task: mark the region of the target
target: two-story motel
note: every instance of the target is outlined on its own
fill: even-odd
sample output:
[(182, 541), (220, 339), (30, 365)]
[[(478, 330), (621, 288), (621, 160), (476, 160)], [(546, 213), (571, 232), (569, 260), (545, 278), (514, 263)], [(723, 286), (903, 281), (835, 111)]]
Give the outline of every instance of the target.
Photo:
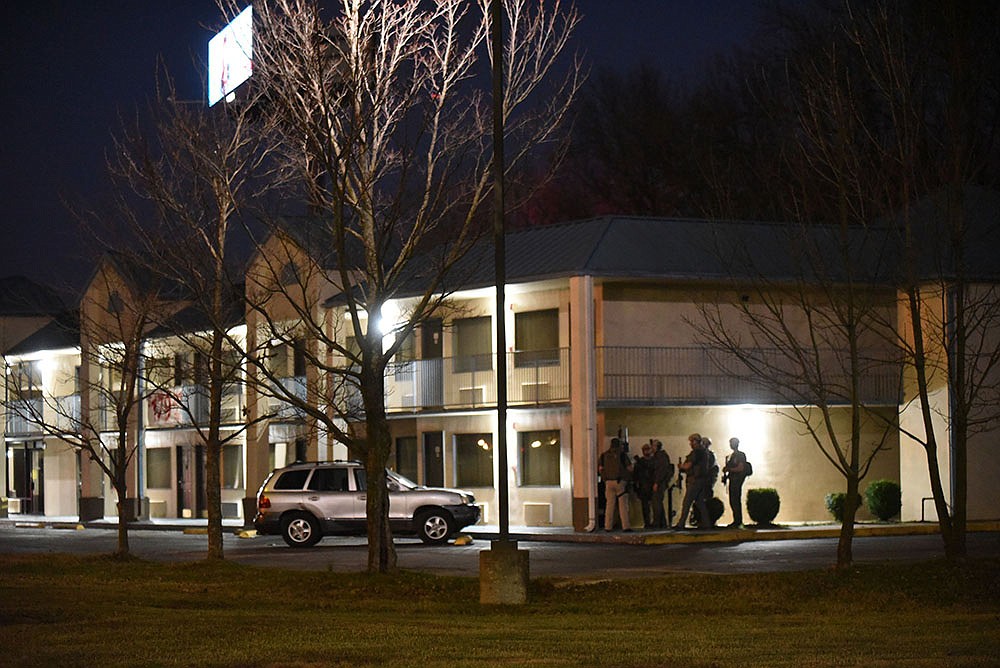
[[(483, 507), (483, 523), (497, 524), (497, 485), (508, 486), (510, 521), (512, 525), (594, 527), (598, 511), (596, 459), (611, 437), (626, 430), (633, 449), (652, 438), (660, 439), (675, 462), (686, 453), (689, 432), (712, 436), (720, 461), (729, 437), (738, 437), (756, 471), (745, 487), (774, 487), (782, 498), (778, 522), (826, 521), (825, 494), (843, 489), (843, 479), (799, 425), (781, 414), (785, 398), (727, 372), (698, 331), (702, 305), (753, 301), (753, 272), (765, 266), (770, 282), (796, 279), (777, 225), (649, 218), (599, 218), (508, 233), (506, 303), (496, 305), (491, 268), (479, 271), (449, 298), (460, 307), (422, 323), (388, 370), (385, 379), (394, 448), (391, 466), (419, 483), (471, 489)], [(148, 345), (172, 397), (192, 404), (182, 413), (166, 397), (150, 396), (134, 429), (139, 454), (130, 480), (136, 517), (204, 517), (204, 454), (194, 431), (200, 419), (198, 361), (178, 340), (152, 333)], [(348, 449), (311, 426), (298, 411), (239, 387), (227, 397), (223, 420), (235, 436), (222, 452), (223, 516), (250, 521), (256, 490), (270, 469), (298, 459), (349, 458)], [(9, 407), (5, 424), (5, 484), (10, 512), (90, 518), (115, 515), (115, 501), (107, 483), (58, 438), (46, 437)], [(43, 396), (79, 402), (80, 340), (54, 339), (50, 322), (5, 351), (8, 383), (19, 385), (18, 401), (37, 401)], [(862, 441), (883, 444), (867, 479), (895, 479), (903, 485), (904, 520), (935, 520), (923, 450), (894, 428), (888, 440), (876, 425), (869, 425)], [(976, 434), (969, 449), (969, 519), (997, 519), (1000, 465), (994, 455), (998, 431)], [(861, 386), (866, 404), (899, 420), (910, 420), (910, 395), (897, 368), (866, 375)], [(311, 370), (293, 345), (280, 345), (267, 357), (288, 387), (305, 387)], [(753, 268), (733, 265), (719, 249), (718, 239), (738, 239), (762, 261)], [(495, 359), (498, 354), (507, 356), (507, 424), (497, 425)], [(871, 287), (892, 326), (905, 321), (895, 289), (873, 281)], [(253, 336), (256, 316), (249, 311), (231, 324), (235, 338)], [(494, 450), (501, 428), (506, 434), (508, 470), (499, 472)], [(499, 320), (504, 324), (509, 349), (498, 352), (493, 334)], [(948, 448), (941, 448), (940, 463), (949, 489), (952, 463)], [(849, 407), (835, 406), (832, 414), (849, 429)], [(493, 267), (487, 257), (472, 255), (469, 266)], [(947, 389), (939, 378), (936, 396), (947, 407)], [(325, 306), (338, 318), (336, 298)], [(95, 281), (87, 292), (107, 290)], [(938, 437), (948, 444), (946, 429)]]

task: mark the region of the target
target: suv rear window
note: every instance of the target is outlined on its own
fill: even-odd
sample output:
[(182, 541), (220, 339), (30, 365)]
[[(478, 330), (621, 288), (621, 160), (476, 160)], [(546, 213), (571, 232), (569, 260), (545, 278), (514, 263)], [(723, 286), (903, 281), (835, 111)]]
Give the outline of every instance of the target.
[(356, 487), (360, 491), (366, 490), (366, 471), (362, 468), (354, 468), (355, 473)]
[(301, 490), (310, 472), (309, 468), (297, 470), (287, 471), (281, 474), (274, 484), (273, 489), (278, 490)]
[(348, 473), (346, 468), (318, 468), (314, 472), (309, 484), (309, 490), (314, 491), (339, 491), (344, 492), (348, 491)]

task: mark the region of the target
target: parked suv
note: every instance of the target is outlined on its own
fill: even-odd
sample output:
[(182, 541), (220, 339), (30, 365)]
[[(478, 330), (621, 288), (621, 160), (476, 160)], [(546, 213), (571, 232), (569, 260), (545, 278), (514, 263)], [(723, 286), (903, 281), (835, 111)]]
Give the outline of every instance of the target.
[[(362, 463), (355, 461), (297, 463), (273, 471), (265, 480), (257, 494), (257, 513), (253, 523), (259, 534), (280, 534), (288, 546), (307, 547), (314, 545), (325, 535), (364, 535), (366, 531), (366, 473)], [(451, 489), (421, 487), (395, 472), (387, 471), (389, 494), (389, 520), (393, 533), (418, 535), (425, 543), (436, 544), (444, 543), (459, 530), (478, 521), (480, 511), (471, 492)]]

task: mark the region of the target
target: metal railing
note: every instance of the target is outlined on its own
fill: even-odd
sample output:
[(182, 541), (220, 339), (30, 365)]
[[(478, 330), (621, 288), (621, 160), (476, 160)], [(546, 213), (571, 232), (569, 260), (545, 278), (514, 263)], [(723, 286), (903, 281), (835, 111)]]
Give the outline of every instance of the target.
[(42, 397), (33, 399), (13, 400), (6, 402), (6, 424), (5, 431), (6, 435), (18, 435), (37, 434), (42, 432), (42, 428), (38, 421), (32, 416), (41, 416), (44, 406)]
[[(845, 404), (850, 377), (840, 369), (838, 355), (833, 351), (820, 356), (823, 373), (822, 383), (809, 382), (779, 350), (757, 349), (748, 353), (764, 367), (772, 370), (773, 376), (763, 378), (750, 373), (745, 365), (733, 355), (720, 350), (704, 347), (598, 347), (597, 352), (598, 401), (642, 404), (675, 403), (705, 404), (784, 403), (793, 402), (814, 403), (821, 391), (830, 404)], [(899, 367), (886, 355), (879, 356), (871, 352), (862, 357), (869, 361), (860, 379), (860, 395), (863, 402), (874, 405), (898, 405), (900, 397)]]
[[(392, 363), (386, 370), (386, 408), (391, 412), (433, 409), (482, 408), (496, 405), (497, 398), (495, 364), (495, 355), (483, 355), (416, 360)], [(508, 353), (507, 389), (509, 405), (518, 406), (565, 402), (569, 400), (569, 349), (552, 350)]]

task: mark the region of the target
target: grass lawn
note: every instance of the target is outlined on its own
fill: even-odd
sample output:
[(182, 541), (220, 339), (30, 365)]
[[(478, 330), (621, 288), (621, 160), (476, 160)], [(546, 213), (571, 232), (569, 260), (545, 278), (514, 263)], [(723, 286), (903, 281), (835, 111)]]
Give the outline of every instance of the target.
[(419, 666), (685, 666), (998, 666), (1000, 657), (1000, 560), (975, 560), (955, 569), (942, 562), (863, 566), (841, 575), (829, 571), (721, 576), (685, 575), (587, 583), (553, 579), (532, 580), (528, 605), (503, 607), (479, 605), (479, 580), (405, 573), (392, 577), (263, 569), (228, 563), (166, 564), (98, 557), (0, 556), (0, 666)]

